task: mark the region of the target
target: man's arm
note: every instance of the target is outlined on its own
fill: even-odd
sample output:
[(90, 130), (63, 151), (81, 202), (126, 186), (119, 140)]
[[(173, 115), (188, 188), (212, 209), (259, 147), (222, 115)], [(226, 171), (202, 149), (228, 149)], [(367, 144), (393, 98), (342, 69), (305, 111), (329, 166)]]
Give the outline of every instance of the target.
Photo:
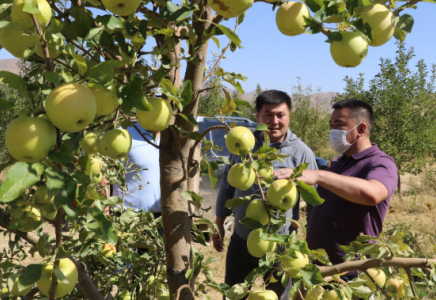
[(225, 234), (224, 224), (226, 217), (217, 216), (215, 222), (217, 225), (219, 231), (218, 233), (213, 235), (212, 237), (213, 243), (213, 245), (216, 250), (216, 251), (221, 252), (224, 250), (223, 243), (224, 238)]
[[(310, 185), (318, 184), (339, 196), (351, 202), (364, 205), (374, 206), (387, 199), (389, 193), (387, 188), (380, 181), (372, 179), (368, 180), (359, 178), (341, 175), (332, 172), (321, 170), (315, 171), (307, 169), (299, 179)], [(290, 174), (288, 169), (282, 171), (280, 170), (274, 173), (277, 178), (289, 178)]]

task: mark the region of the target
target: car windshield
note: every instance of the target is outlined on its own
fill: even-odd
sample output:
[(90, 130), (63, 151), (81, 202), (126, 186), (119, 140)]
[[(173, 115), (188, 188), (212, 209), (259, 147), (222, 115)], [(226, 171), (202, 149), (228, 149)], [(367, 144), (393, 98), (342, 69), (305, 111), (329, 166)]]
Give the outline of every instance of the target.
[(225, 139), (226, 131), (224, 130), (214, 130), (210, 133), (212, 134), (212, 139), (215, 145), (216, 145), (223, 149), (221, 151), (217, 150), (213, 150), (214, 153), (218, 156), (230, 156), (230, 153), (227, 148), (225, 144)]

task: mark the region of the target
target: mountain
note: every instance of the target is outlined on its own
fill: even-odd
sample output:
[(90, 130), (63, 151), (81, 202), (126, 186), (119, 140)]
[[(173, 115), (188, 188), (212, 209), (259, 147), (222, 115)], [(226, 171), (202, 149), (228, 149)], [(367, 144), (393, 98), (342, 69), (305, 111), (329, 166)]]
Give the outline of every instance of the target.
[(19, 73), (19, 69), (18, 65), (19, 59), (2, 59), (4, 60), (0, 60), (0, 71), (8, 71), (17, 74)]

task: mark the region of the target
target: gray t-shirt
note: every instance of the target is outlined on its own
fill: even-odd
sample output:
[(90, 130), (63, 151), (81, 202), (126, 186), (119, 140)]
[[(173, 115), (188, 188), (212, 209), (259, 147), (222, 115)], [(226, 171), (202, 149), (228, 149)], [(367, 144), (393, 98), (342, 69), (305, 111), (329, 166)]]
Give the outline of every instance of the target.
[[(222, 217), (233, 214), (235, 218), (235, 225), (234, 232), (241, 238), (246, 240), (251, 230), (239, 222), (246, 214), (247, 205), (237, 207), (231, 211), (224, 206), (227, 200), (254, 194), (260, 195), (259, 187), (256, 183), (246, 191), (242, 191), (229, 185), (227, 178), (228, 171), (233, 164), (241, 162), (240, 156), (235, 155), (231, 155), (230, 158), (232, 165), (226, 165), (224, 171), (223, 177), (221, 181), (220, 190), (217, 198), (216, 215)], [(272, 162), (275, 170), (282, 168), (294, 168), (303, 163), (309, 162), (308, 169), (313, 170), (317, 169), (315, 157), (311, 149), (305, 144), (294, 134), (288, 129), (286, 137), (284, 141), (270, 144), (270, 146), (278, 149), (280, 153), (289, 155), (283, 162), (279, 161)], [(286, 218), (299, 220), (299, 199), (294, 208), (289, 210), (285, 214)], [(254, 132), (256, 142), (253, 153), (263, 144), (262, 131)], [(290, 234), (291, 221), (287, 221), (286, 225), (281, 228), (278, 233), (283, 234)], [(265, 194), (266, 196), (266, 189), (264, 189)]]

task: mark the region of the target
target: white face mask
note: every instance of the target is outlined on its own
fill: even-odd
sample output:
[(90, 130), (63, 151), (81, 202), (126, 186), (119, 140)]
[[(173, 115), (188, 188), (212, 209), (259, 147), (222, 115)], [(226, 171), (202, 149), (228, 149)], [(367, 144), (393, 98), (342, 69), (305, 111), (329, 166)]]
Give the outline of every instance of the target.
[(353, 143), (349, 143), (346, 138), (347, 134), (361, 124), (360, 122), (359, 124), (354, 127), (348, 131), (345, 130), (333, 129), (330, 130), (330, 135), (329, 137), (331, 146), (337, 153), (342, 154), (346, 152), (358, 139), (358, 137)]

